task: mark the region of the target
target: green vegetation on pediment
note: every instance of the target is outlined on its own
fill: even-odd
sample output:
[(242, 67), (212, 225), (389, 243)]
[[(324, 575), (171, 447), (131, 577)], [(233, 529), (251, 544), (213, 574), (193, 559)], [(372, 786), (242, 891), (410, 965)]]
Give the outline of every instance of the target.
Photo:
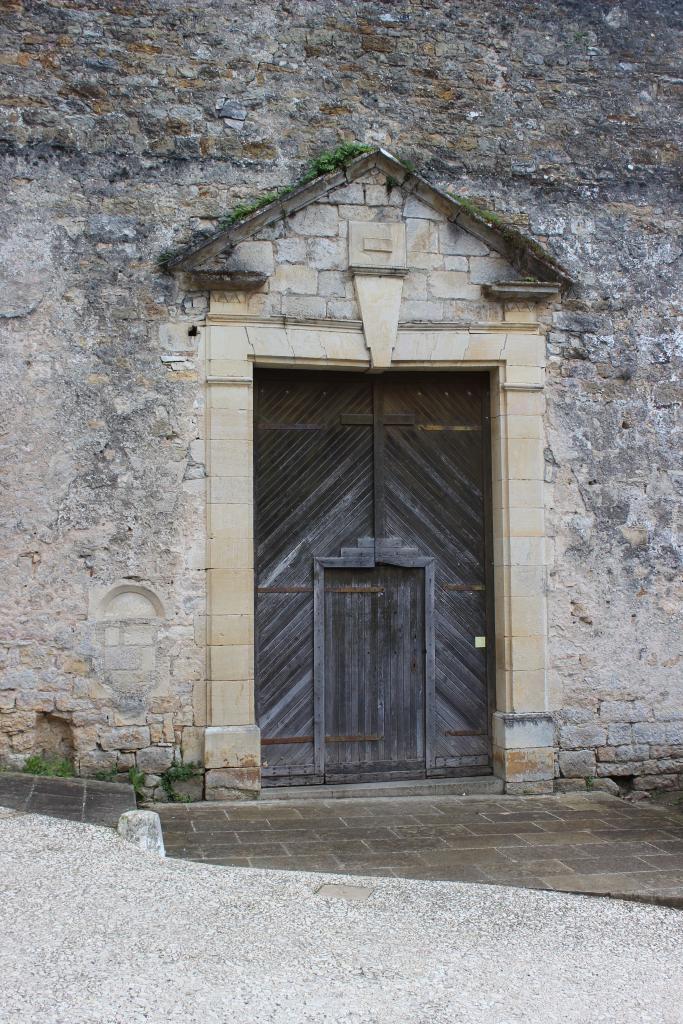
[(343, 168), (352, 160), (359, 156), (373, 151), (374, 147), (355, 142), (347, 141), (333, 149), (320, 154), (311, 161), (302, 177), (295, 184), (270, 191), (253, 200), (239, 204), (219, 220), (220, 227), (224, 229), (240, 221), (261, 209), (285, 197), (296, 189), (308, 184), (321, 176)]
[(457, 203), (465, 212), (498, 232), (512, 248), (522, 251), (530, 251), (537, 257), (554, 268), (564, 273), (562, 267), (546, 249), (535, 240), (529, 237), (511, 225), (496, 212), (480, 206), (474, 202), (469, 197), (448, 191), (447, 195)]

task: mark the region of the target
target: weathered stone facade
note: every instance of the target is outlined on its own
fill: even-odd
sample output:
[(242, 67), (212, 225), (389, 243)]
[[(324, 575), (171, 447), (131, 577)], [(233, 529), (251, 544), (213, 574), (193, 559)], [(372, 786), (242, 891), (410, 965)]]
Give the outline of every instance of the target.
[[(681, 649), (680, 347), (673, 320), (680, 271), (674, 133), (678, 79), (673, 4), (495, 4), (273, 3), (254, 5), (221, 2), (119, 6), (7, 3), (3, 17), (3, 177), (8, 187), (0, 261), (3, 358), (2, 676), (0, 680), (0, 761), (15, 765), (40, 748), (70, 754), (84, 774), (139, 766), (151, 792), (174, 759), (202, 760), (207, 716), (206, 614), (205, 319), (209, 295), (157, 270), (159, 252), (184, 245), (238, 201), (296, 180), (309, 157), (346, 137), (398, 151), (435, 183), (493, 208), (549, 248), (576, 282), (560, 304), (539, 307), (546, 342), (545, 491), (548, 704), (556, 716), (557, 776), (563, 786), (610, 778), (641, 789), (678, 785), (683, 768), (683, 660)], [(360, 320), (344, 233), (350, 221), (404, 222), (411, 265), (402, 289), (401, 322), (502, 322), (506, 310), (481, 294), (482, 283), (518, 276), (479, 240), (454, 228), (381, 176), (353, 184), (240, 246), (232, 267), (270, 274), (268, 285), (253, 295), (226, 297), (224, 311), (266, 318)], [(223, 501), (241, 505), (235, 490)]]

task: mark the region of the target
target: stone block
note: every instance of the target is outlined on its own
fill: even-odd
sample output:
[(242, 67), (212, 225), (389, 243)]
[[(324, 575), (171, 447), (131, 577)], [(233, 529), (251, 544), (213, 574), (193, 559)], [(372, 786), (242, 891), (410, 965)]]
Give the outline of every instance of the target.
[(255, 717), (255, 711), (253, 679), (249, 678), (239, 679), (224, 679), (214, 676), (211, 681), (210, 690), (210, 719), (213, 725), (225, 725), (232, 726), (253, 724)]
[(186, 763), (203, 764), (204, 758), (204, 736), (205, 730), (203, 727), (187, 726), (182, 729), (181, 746), (182, 761)]
[[(444, 256), (444, 269), (452, 271), (467, 272), (469, 268), (469, 263), (467, 258), (463, 256)], [(479, 319), (500, 319), (496, 316), (494, 317), (486, 316), (486, 311), (496, 307), (491, 304), (488, 301), (480, 307), (470, 306), (461, 306), (462, 310), (472, 310), (472, 315), (471, 319), (475, 321)]]
[(216, 502), (210, 504), (208, 511), (209, 527), (209, 534), (211, 538), (218, 539), (227, 545), (236, 541), (242, 541), (251, 540), (253, 533), (253, 505), (249, 502), (242, 502), (226, 503)]
[(208, 624), (209, 630), (208, 641), (210, 645), (238, 645), (253, 644), (254, 636), (254, 624), (253, 615), (247, 614), (219, 615), (210, 615)]
[(299, 211), (289, 218), (288, 224), (291, 230), (300, 235), (313, 236), (333, 236), (338, 234), (338, 213), (334, 206), (327, 204), (316, 204)]
[(137, 767), (146, 773), (161, 774), (165, 771), (172, 765), (174, 758), (174, 750), (172, 747), (150, 746), (150, 747), (137, 750), (136, 759)]
[(209, 481), (209, 501), (213, 504), (238, 504), (250, 506), (253, 498), (253, 480), (251, 476), (237, 477), (212, 476)]
[(542, 439), (530, 438), (509, 438), (507, 442), (507, 471), (510, 478), (515, 479), (543, 479), (544, 453), (544, 445)]
[(250, 644), (219, 644), (209, 647), (209, 656), (211, 668), (211, 675), (213, 679), (252, 679), (254, 675), (254, 647)]
[(555, 713), (556, 719), (560, 725), (580, 725), (594, 722), (594, 714), (591, 710), (582, 708), (564, 708)]
[(560, 751), (559, 756), (559, 764), (561, 775), (565, 777), (574, 778), (582, 778), (591, 777), (596, 774), (596, 759), (594, 750), (584, 749), (586, 750)]
[(683, 722), (679, 721), (671, 722), (666, 723), (666, 738), (668, 743), (677, 744), (683, 744)]
[[(408, 252), (412, 253), (417, 252), (438, 254), (438, 230), (436, 226), (429, 221), (423, 220), (408, 220), (406, 223), (406, 241)], [(437, 260), (437, 265), (442, 264), (442, 260)]]
[[(334, 299), (327, 302), (326, 311), (328, 319), (337, 319), (360, 320), (360, 313), (356, 302), (351, 299)], [(328, 358), (335, 358), (331, 356)]]
[(336, 237), (332, 238), (316, 238), (309, 241), (308, 248), (308, 265), (319, 270), (345, 270), (348, 264), (347, 244), (345, 240)]
[(554, 791), (554, 783), (552, 779), (547, 780), (527, 781), (506, 781), (505, 786), (506, 795), (532, 796), (551, 795)]
[(633, 732), (633, 739), (636, 744), (643, 743), (661, 744), (666, 742), (667, 738), (666, 723), (657, 722), (647, 723), (635, 723), (632, 728)]
[(615, 759), (618, 761), (631, 761), (646, 760), (649, 755), (649, 748), (648, 744), (634, 744), (630, 745), (626, 745), (615, 748)]
[(649, 756), (654, 760), (660, 760), (675, 757), (683, 756), (683, 747), (667, 744), (651, 744), (649, 747)]
[(506, 780), (506, 784), (551, 781), (554, 777), (554, 749), (546, 747), (517, 750), (503, 749), (494, 745), (494, 759), (495, 773)]
[(377, 368), (389, 367), (396, 340), (402, 289), (402, 278), (357, 273), (354, 277), (354, 284), (363, 322), (365, 341), (370, 352), (372, 367)]
[(181, 323), (168, 323), (159, 325), (159, 345), (165, 352), (180, 353), (192, 352), (195, 346), (193, 341), (188, 334), (189, 324), (185, 322)]
[[(535, 595), (511, 596), (509, 600), (509, 620), (511, 633), (517, 636), (539, 636), (545, 634), (546, 622), (546, 602), (542, 593), (536, 593)], [(530, 568), (543, 571), (542, 567), (533, 566)], [(514, 566), (515, 569), (526, 568), (522, 566)]]
[(635, 700), (603, 700), (600, 705), (600, 718), (609, 722), (626, 722), (631, 723), (647, 721), (650, 717), (650, 708), (643, 702)]
[(350, 283), (346, 274), (336, 271), (323, 271), (319, 273), (318, 284), (318, 295), (326, 297), (347, 297), (347, 290)]
[(318, 271), (308, 266), (296, 264), (279, 264), (270, 282), (271, 291), (285, 294), (306, 295), (314, 296), (317, 292)]
[(435, 269), (429, 276), (429, 288), (433, 296), (440, 298), (472, 300), (477, 300), (480, 294), (480, 289), (470, 284), (466, 273), (450, 270), (439, 271)]
[(474, 257), (470, 257), (470, 279), (472, 284), (493, 283), (505, 280), (511, 280), (517, 276), (508, 263), (502, 258), (496, 256)]
[(630, 762), (617, 763), (615, 762), (601, 762), (597, 764), (596, 773), (598, 777), (603, 777), (610, 776), (619, 777), (635, 775), (639, 775), (642, 770), (642, 763)]
[[(210, 427), (212, 439), (217, 440), (225, 439), (230, 440), (251, 440), (252, 432), (252, 414), (250, 409), (234, 409), (212, 408), (210, 416)], [(192, 481), (201, 495), (204, 484), (202, 479)]]
[(426, 272), (420, 272), (410, 271), (403, 280), (403, 297), (407, 299), (427, 299), (427, 290), (428, 276)]
[(441, 253), (449, 255), (474, 256), (485, 256), (489, 254), (489, 249), (483, 242), (451, 223), (439, 224), (439, 248)]
[(78, 774), (85, 776), (91, 776), (98, 772), (103, 772), (110, 771), (117, 767), (117, 751), (112, 751), (92, 750), (83, 754), (78, 757)]
[(218, 801), (240, 799), (254, 799), (260, 791), (260, 768), (228, 768), (226, 769), (212, 769), (207, 771), (205, 775), (205, 800), (210, 801)]
[(629, 723), (613, 723), (608, 725), (607, 732), (607, 743), (612, 746), (622, 745), (631, 743), (633, 738), (632, 727)]
[(260, 768), (260, 729), (255, 725), (241, 725), (239, 726), (209, 726), (205, 732), (205, 764), (207, 768)]
[(584, 725), (580, 726), (565, 726), (560, 729), (560, 746), (568, 750), (576, 750), (591, 747), (601, 746), (605, 744), (607, 738), (606, 729), (595, 725)]
[(236, 614), (249, 614), (253, 608), (253, 597), (254, 575), (252, 570), (227, 569), (213, 569), (208, 571), (208, 584), (210, 607), (212, 613), (221, 615)]
[(509, 508), (521, 508), (526, 509), (543, 507), (543, 480), (507, 480), (507, 492), (505, 499)]
[(98, 741), (103, 750), (136, 751), (150, 746), (150, 731), (148, 726), (123, 726), (100, 730)]
[(585, 778), (561, 778), (554, 781), (554, 792), (561, 793), (567, 793), (586, 792), (587, 788)]
[(282, 299), (282, 311), (283, 315), (305, 319), (323, 319), (326, 314), (326, 303), (324, 298), (310, 296), (284, 295)]
[(122, 242), (126, 243), (135, 241), (138, 235), (138, 222), (135, 217), (105, 214), (98, 214), (88, 217), (88, 223), (87, 232), (91, 237), (99, 242), (111, 243)]
[(275, 257), (277, 262), (297, 263), (304, 264), (306, 260), (307, 250), (307, 243), (306, 239), (294, 236), (290, 236), (279, 240), (275, 242)]
[(600, 320), (593, 314), (581, 312), (558, 310), (553, 313), (552, 320), (554, 326), (563, 331), (580, 334), (586, 332), (594, 332), (600, 330)]
[(523, 714), (495, 712), (493, 716), (493, 742), (495, 746), (506, 749), (516, 749), (550, 747), (554, 746), (554, 728), (552, 717), (546, 713), (533, 713)]
[(271, 275), (274, 270), (274, 264), (273, 243), (269, 241), (245, 241), (237, 244), (227, 261), (227, 269), (231, 271), (254, 271)]
[(403, 195), (400, 188), (393, 188), (389, 189), (386, 184), (374, 185), (367, 184), (365, 187), (365, 201), (368, 206), (391, 206), (398, 207), (403, 205)]
[(348, 248), (348, 263), (353, 267), (365, 268), (369, 267), (377, 268), (403, 269), (406, 265), (406, 230), (404, 224), (384, 221), (364, 222), (353, 221), (349, 225)]
[(439, 301), (404, 300), (401, 305), (400, 314), (400, 319), (404, 321), (438, 321), (442, 319), (443, 307)]
[(139, 848), (147, 852), (163, 857), (165, 853), (160, 819), (157, 813), (146, 810), (134, 810), (126, 812), (119, 818), (118, 827), (118, 833), (122, 839), (132, 843)]
[[(511, 689), (515, 713), (533, 713), (545, 706), (546, 676), (544, 669), (520, 669), (515, 667), (514, 654), (513, 655), (512, 671), (510, 675)], [(512, 637), (513, 648), (519, 638)]]
[[(353, 183), (340, 186), (332, 190), (323, 198), (318, 201), (338, 204), (364, 205), (365, 200), (363, 183)], [(386, 190), (382, 187), (382, 191), (386, 198)], [(370, 205), (383, 205), (374, 203)], [(367, 186), (371, 188), (374, 186)]]
[(633, 784), (633, 789), (637, 792), (650, 792), (656, 790), (664, 791), (677, 788), (677, 781), (675, 775), (643, 775), (634, 779)]
[(253, 448), (252, 444), (244, 440), (228, 440), (223, 439), (209, 441), (209, 464), (211, 473), (217, 476), (226, 477), (249, 477), (252, 471), (252, 456)]
[(517, 672), (530, 671), (543, 671), (545, 666), (545, 636), (511, 636), (510, 643), (513, 669)]
[[(410, 255), (410, 267), (415, 270), (426, 270), (445, 269), (445, 258), (439, 253), (427, 251), (421, 251), (413, 249)], [(449, 305), (453, 305), (453, 301)]]
[(438, 222), (443, 220), (443, 216), (433, 208), (429, 206), (413, 195), (407, 195), (403, 212), (405, 218), (414, 218), (425, 219)]

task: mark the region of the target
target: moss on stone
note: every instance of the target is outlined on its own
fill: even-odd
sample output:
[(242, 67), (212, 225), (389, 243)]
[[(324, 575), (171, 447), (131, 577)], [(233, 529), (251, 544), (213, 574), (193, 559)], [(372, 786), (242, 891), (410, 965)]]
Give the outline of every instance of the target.
[(522, 252), (530, 251), (541, 260), (564, 274), (562, 267), (554, 257), (535, 240), (527, 236), (507, 222), (496, 212), (480, 206), (472, 201), (469, 197), (450, 192), (446, 193), (467, 213), (475, 219), (498, 231), (505, 240), (512, 248)]
[(321, 176), (343, 168), (352, 160), (359, 156), (373, 151), (374, 147), (351, 141), (346, 141), (333, 149), (320, 154), (312, 160), (303, 176), (295, 184), (270, 191), (251, 201), (239, 204), (219, 220), (220, 228), (226, 228), (244, 219), (264, 207), (285, 197), (296, 189), (309, 183)]

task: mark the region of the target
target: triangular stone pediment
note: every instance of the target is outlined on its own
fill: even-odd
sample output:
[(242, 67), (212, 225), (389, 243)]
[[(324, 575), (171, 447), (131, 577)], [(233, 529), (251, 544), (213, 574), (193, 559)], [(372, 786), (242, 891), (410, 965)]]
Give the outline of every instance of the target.
[[(349, 269), (348, 225), (355, 222), (380, 223), (404, 222), (408, 235), (408, 273), (431, 269), (438, 275), (432, 287), (443, 290), (448, 299), (449, 275), (457, 274), (465, 259), (495, 258), (488, 268), (479, 267), (479, 291), (490, 285), (515, 283), (518, 296), (538, 285), (552, 291), (572, 283), (563, 268), (535, 242), (465, 199), (435, 187), (384, 149), (377, 149), (350, 160), (346, 166), (301, 185), (190, 247), (167, 263), (168, 271), (192, 275), (197, 284), (219, 290), (257, 289), (273, 275), (292, 277), (291, 294), (305, 294), (305, 268), (340, 272)], [(274, 241), (282, 254), (289, 252), (290, 259), (276, 261), (266, 243)], [(302, 267), (297, 285), (296, 273), (281, 266)], [(381, 249), (376, 249), (377, 266), (382, 266)], [(439, 270), (433, 256), (444, 257)]]

